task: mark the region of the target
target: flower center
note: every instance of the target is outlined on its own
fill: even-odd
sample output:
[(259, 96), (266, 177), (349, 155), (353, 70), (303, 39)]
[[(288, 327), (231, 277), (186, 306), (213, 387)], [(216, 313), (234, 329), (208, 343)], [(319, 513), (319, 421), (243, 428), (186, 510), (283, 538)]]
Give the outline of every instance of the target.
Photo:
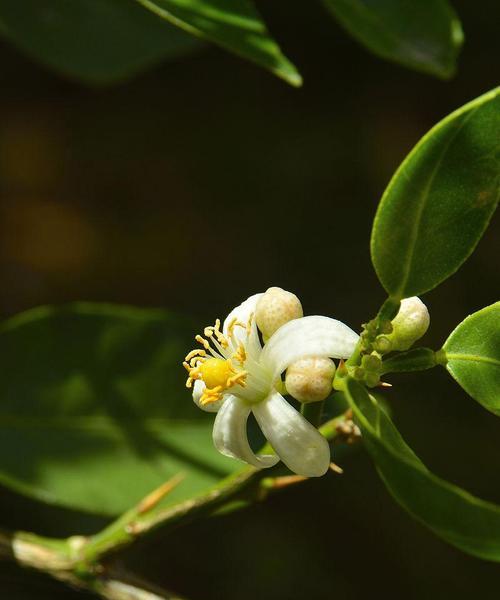
[(192, 387), (194, 380), (201, 380), (205, 383), (206, 387), (200, 399), (200, 404), (207, 404), (221, 400), (223, 392), (236, 385), (246, 387), (247, 372), (241, 368), (237, 368), (236, 363), (242, 367), (246, 359), (246, 352), (242, 343), (237, 341), (234, 335), (234, 328), (237, 326), (246, 327), (236, 322), (230, 324), (228, 336), (223, 335), (220, 329), (220, 323), (218, 319), (214, 325), (204, 329), (205, 338), (198, 335), (195, 339), (204, 347), (192, 351), (187, 355), (183, 364), (189, 374), (186, 384), (188, 388)]
[(201, 377), (208, 388), (221, 387), (226, 387), (227, 381), (236, 373), (230, 360), (225, 360), (217, 358), (209, 358), (199, 366)]

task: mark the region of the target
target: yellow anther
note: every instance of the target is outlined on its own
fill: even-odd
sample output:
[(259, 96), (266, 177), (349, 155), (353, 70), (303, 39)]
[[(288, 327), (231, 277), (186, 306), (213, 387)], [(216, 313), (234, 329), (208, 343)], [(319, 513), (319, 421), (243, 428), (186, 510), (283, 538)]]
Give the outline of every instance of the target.
[(195, 340), (199, 343), (204, 346), (205, 350), (207, 350), (211, 347), (210, 346), (209, 342), (200, 335), (196, 335), (195, 338)]
[(247, 336), (249, 336), (251, 332), (251, 328), (253, 320), (254, 315), (253, 311), (250, 315), (246, 325), (246, 328)]
[(194, 357), (198, 356), (202, 357), (206, 356), (206, 351), (202, 349), (195, 349), (188, 353), (185, 358), (185, 361), (190, 362)]
[(205, 389), (200, 399), (200, 405), (204, 405), (218, 401), (223, 397), (221, 393), (222, 387), (218, 386), (215, 388), (209, 389)]
[(210, 327), (205, 328), (204, 333), (207, 337), (211, 337), (215, 335), (215, 337), (219, 343), (223, 348), (227, 348), (229, 344), (227, 339), (220, 330), (221, 323), (219, 319), (216, 319), (215, 325)]
[(234, 337), (234, 328), (237, 327), (246, 328), (246, 325), (245, 325), (239, 321), (235, 316), (230, 322), (228, 326), (228, 333), (230, 337)]
[(233, 354), (231, 358), (236, 361), (243, 365), (247, 358), (246, 351), (242, 343), (239, 343), (239, 345), (237, 351)]
[(241, 386), (241, 387), (245, 387), (246, 385), (246, 381), (247, 371), (240, 371), (234, 375), (229, 378), (226, 382), (226, 387), (228, 388), (232, 386), (237, 384)]

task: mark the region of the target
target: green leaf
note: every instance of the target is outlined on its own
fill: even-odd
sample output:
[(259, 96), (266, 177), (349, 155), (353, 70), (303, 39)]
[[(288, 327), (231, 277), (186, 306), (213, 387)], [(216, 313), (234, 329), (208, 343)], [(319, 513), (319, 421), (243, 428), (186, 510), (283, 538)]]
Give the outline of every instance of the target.
[(467, 393), (493, 413), (500, 415), (500, 301), (469, 316), (451, 333), (438, 356), (444, 353), (442, 357), (448, 371)]
[(6, 322), (0, 329), (0, 482), (43, 501), (101, 514), (114, 515), (128, 508), (171, 477), (180, 473), (186, 477), (167, 498), (167, 504), (178, 502), (206, 490), (220, 479), (240, 467), (241, 463), (221, 456), (213, 447), (211, 434), (214, 417), (196, 408), (184, 383), (187, 376), (180, 362), (193, 345), (194, 326), (188, 321), (168, 312), (83, 303), (64, 307), (35, 309)]
[(450, 78), (455, 73), (457, 57), (463, 42), (463, 35), (459, 19), (447, 0), (363, 0), (324, 0), (325, 5), (344, 28), (358, 41), (375, 54), (408, 67), (443, 78)]
[(250, 0), (136, 0), (161, 17), (194, 35), (212, 42), (264, 67), (294, 86), (301, 86), (302, 78), (295, 68), (282, 53), (279, 47), (270, 35), (256, 8)]
[(67, 76), (89, 83), (106, 83), (126, 78), (163, 59), (176, 57), (199, 45), (197, 41), (172, 26), (168, 26), (142, 7), (134, 0), (22, 0), (0, 0), (0, 34), (33, 58)]
[(398, 299), (421, 294), (435, 287), (456, 271), (472, 252), (480, 239), (497, 205), (500, 194), (500, 87), (457, 110), (435, 126), (416, 146), (397, 170), (383, 196), (374, 221), (371, 242), (372, 261), (381, 283), (393, 298)]
[(375, 463), (380, 476), (391, 494), (410, 514), (432, 530), (437, 535), (465, 552), (484, 559), (500, 561), (500, 506), (485, 501), (473, 496), (464, 490), (437, 477), (428, 470), (404, 441), (388, 416), (367, 393), (365, 389), (353, 380), (348, 380), (346, 394), (356, 420), (362, 431), (364, 442)]

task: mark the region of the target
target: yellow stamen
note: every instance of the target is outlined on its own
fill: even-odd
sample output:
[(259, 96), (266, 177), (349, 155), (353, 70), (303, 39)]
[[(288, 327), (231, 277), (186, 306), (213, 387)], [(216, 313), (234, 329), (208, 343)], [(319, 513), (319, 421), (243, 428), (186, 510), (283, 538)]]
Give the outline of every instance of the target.
[(209, 350), (210, 346), (209, 342), (200, 335), (196, 335), (195, 338), (196, 341), (202, 345), (206, 349), (204, 350)]
[(185, 361), (191, 361), (194, 357), (199, 356), (203, 357), (206, 356), (206, 351), (202, 349), (195, 349), (188, 353), (185, 358)]
[(206, 389), (203, 393), (200, 399), (200, 405), (204, 405), (218, 401), (223, 397), (221, 391), (223, 387), (219, 386), (212, 389)]
[(246, 328), (247, 336), (249, 336), (251, 332), (251, 328), (254, 315), (253, 311), (250, 315), (246, 325)]
[[(235, 385), (246, 386), (247, 372), (236, 368), (234, 363), (239, 363), (242, 367), (247, 358), (245, 346), (234, 337), (234, 328), (238, 326), (250, 330), (253, 315), (251, 315), (247, 325), (242, 324), (235, 318), (229, 323), (227, 337), (220, 330), (221, 322), (217, 318), (215, 325), (204, 328), (204, 337), (197, 335), (194, 339), (204, 347), (193, 350), (186, 355), (183, 365), (189, 374), (185, 387), (192, 388), (195, 380), (202, 380), (206, 387), (200, 399), (202, 405), (220, 400), (225, 390)], [(238, 349), (228, 359), (225, 351), (230, 345), (229, 338), (234, 347), (238, 341)]]
[(236, 327), (240, 327), (244, 329), (246, 328), (246, 324), (241, 323), (235, 316), (231, 321), (228, 326), (228, 334), (232, 339), (234, 336), (234, 328)]
[(229, 378), (226, 382), (226, 386), (227, 388), (231, 387), (236, 384), (241, 385), (239, 386), (245, 387), (246, 385), (246, 377), (248, 373), (247, 371), (240, 371), (234, 375)]
[(216, 339), (223, 348), (226, 348), (230, 345), (227, 339), (220, 330), (220, 321), (221, 320), (217, 319), (214, 326), (209, 326), (204, 329), (204, 335), (209, 338), (215, 336)]
[(239, 345), (237, 351), (233, 354), (231, 358), (236, 361), (243, 365), (247, 358), (246, 351), (242, 343), (239, 343)]

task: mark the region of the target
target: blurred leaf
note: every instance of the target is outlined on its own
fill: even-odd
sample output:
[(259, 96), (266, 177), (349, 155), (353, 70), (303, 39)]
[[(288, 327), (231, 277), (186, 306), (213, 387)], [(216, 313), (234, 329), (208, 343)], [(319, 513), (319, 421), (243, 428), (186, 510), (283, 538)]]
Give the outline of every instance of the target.
[(250, 0), (136, 0), (164, 19), (194, 35), (215, 43), (222, 47), (264, 67), (294, 86), (301, 86), (302, 78), (295, 68), (282, 53), (278, 45), (270, 35), (254, 5)]
[(231, 472), (241, 467), (241, 463), (221, 456), (213, 447), (211, 433), (214, 417), (197, 409), (184, 385), (186, 375), (180, 362), (193, 343), (193, 326), (186, 319), (161, 311), (82, 303), (59, 308), (42, 308), (33, 310), (7, 321), (0, 330), (0, 482), (43, 501), (97, 513), (112, 515), (122, 512), (175, 474), (184, 473), (185, 479), (167, 498), (167, 504), (182, 500), (206, 489)]
[(446, 368), (467, 393), (489, 410), (500, 415), (500, 301), (467, 317), (451, 334), (443, 346), (447, 358)]
[(500, 193), (500, 87), (466, 105), (444, 119), (422, 138), (395, 173), (381, 200), (373, 225), (371, 244), (372, 261), (380, 281), (390, 295), (397, 299), (418, 295), (432, 289), (456, 271), (472, 252), (480, 239), (497, 205)]
[(323, 0), (326, 6), (344, 28), (356, 39), (375, 54), (381, 57), (442, 78), (449, 78), (454, 74), (456, 67), (456, 60), (463, 41), (463, 35), (459, 19), (447, 0), (374, 0)]
[(199, 45), (197, 41), (174, 27), (167, 26), (137, 4), (136, 0), (22, 0), (0, 0), (0, 34), (32, 57), (65, 75), (91, 83), (104, 83), (132, 76), (146, 67), (163, 59), (176, 57)]
[(387, 488), (394, 497), (410, 514), (432, 530), (435, 534), (466, 552), (484, 559), (500, 561), (500, 506), (482, 500), (473, 496), (464, 490), (437, 477), (428, 470), (410, 448), (406, 444), (388, 416), (374, 400), (370, 398), (365, 388), (350, 378), (347, 383), (346, 394), (356, 420), (362, 431), (364, 442), (376, 465), (378, 471)]

